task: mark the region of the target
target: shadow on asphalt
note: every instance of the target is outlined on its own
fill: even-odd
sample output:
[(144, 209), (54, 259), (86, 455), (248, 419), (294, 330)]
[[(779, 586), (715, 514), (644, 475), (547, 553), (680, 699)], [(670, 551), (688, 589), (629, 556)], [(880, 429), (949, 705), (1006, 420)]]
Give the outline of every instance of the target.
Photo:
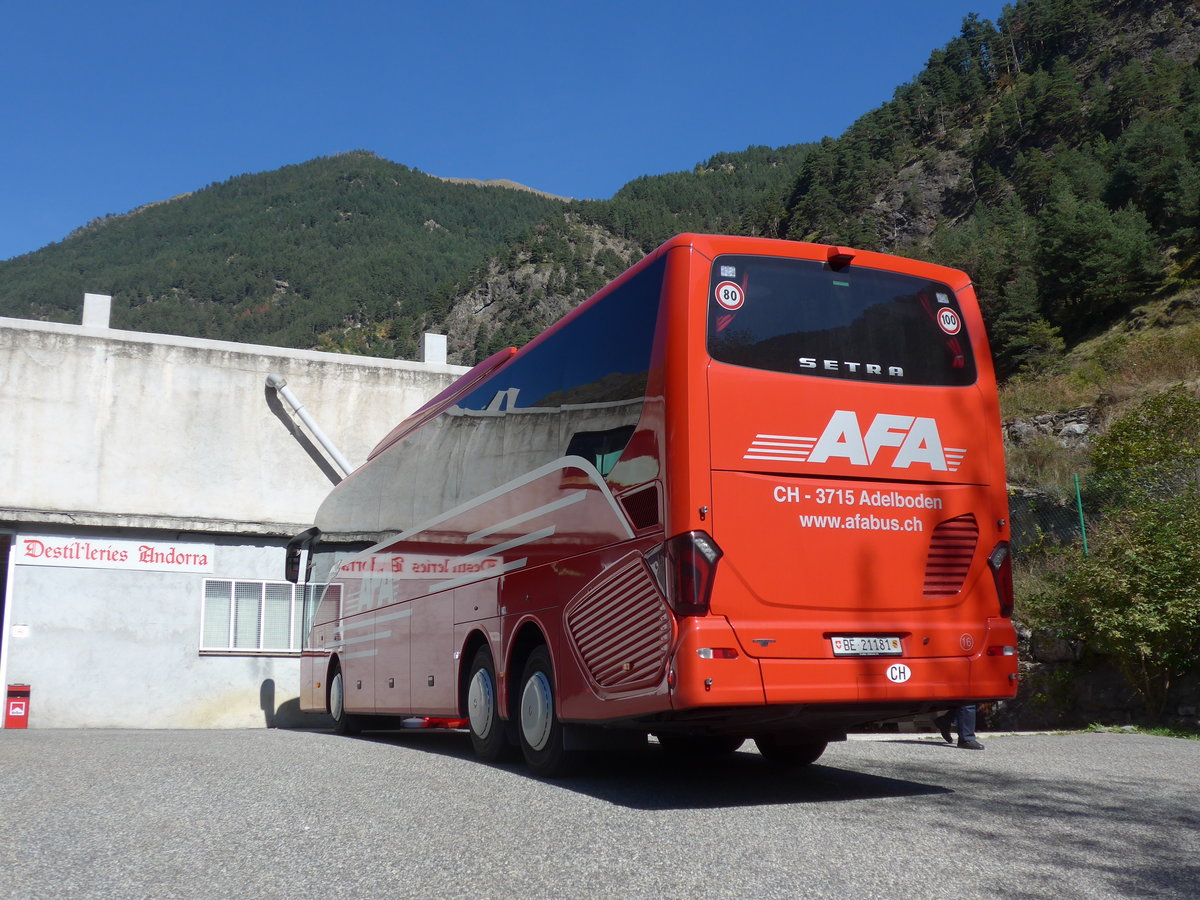
[(537, 779), (521, 763), (487, 764), (475, 759), (467, 732), (415, 729), (385, 732), (372, 732), (340, 739), (372, 742), (459, 759), (565, 790), (569, 790), (632, 809), (648, 810), (703, 809), (807, 803), (823, 803), (952, 794), (950, 789), (940, 785), (884, 777), (819, 763), (793, 770), (773, 766), (752, 749), (744, 749), (726, 757), (704, 761), (683, 761), (667, 755), (657, 744), (649, 743), (644, 750), (597, 754), (582, 754), (577, 774), (553, 780)]

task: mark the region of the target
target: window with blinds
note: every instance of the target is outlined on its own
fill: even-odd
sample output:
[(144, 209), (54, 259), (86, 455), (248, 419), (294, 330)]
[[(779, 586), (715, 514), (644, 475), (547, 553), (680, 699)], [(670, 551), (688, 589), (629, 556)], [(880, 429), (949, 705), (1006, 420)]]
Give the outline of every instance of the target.
[[(204, 585), (200, 652), (298, 653), (302, 645), (301, 620), (305, 588), (298, 588), (289, 583), (278, 582), (205, 579)], [(310, 591), (320, 586), (310, 585), (306, 589)]]

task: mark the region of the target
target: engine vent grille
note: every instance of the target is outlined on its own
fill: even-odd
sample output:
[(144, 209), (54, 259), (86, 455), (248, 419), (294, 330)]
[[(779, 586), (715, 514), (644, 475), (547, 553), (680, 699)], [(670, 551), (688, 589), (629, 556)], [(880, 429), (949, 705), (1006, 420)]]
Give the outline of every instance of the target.
[(654, 483), (622, 495), (619, 500), (635, 529), (640, 530), (657, 526), (660, 520), (658, 484)]
[(567, 630), (576, 654), (597, 689), (606, 694), (622, 693), (654, 686), (662, 679), (672, 635), (671, 617), (666, 603), (641, 555), (633, 554), (604, 574), (599, 581), (583, 592), (566, 612)]
[(923, 592), (925, 596), (940, 596), (957, 594), (961, 590), (968, 574), (978, 541), (979, 529), (974, 515), (970, 514), (941, 522), (933, 531), (927, 558)]

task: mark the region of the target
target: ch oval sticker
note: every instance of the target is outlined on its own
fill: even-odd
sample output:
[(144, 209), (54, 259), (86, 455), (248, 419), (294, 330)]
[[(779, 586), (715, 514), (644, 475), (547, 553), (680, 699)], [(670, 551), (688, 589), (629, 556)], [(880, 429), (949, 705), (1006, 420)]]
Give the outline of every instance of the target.
[(907, 665), (897, 663), (889, 666), (886, 673), (889, 680), (898, 684), (906, 682), (910, 679), (912, 673), (910, 669)]

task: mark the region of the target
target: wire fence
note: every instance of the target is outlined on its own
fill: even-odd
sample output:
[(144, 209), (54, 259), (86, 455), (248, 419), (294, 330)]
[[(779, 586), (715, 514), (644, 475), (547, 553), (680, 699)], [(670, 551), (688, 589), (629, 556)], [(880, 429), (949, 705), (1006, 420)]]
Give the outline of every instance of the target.
[(1174, 465), (1130, 469), (1085, 475), (1075, 475), (1068, 486), (1054, 490), (1010, 488), (1009, 497), (1012, 544), (1015, 552), (1033, 552), (1050, 547), (1077, 545), (1082, 553), (1089, 553), (1088, 537), (1108, 516), (1132, 506), (1176, 495), (1183, 491), (1200, 491), (1200, 470), (1194, 460), (1182, 460)]

